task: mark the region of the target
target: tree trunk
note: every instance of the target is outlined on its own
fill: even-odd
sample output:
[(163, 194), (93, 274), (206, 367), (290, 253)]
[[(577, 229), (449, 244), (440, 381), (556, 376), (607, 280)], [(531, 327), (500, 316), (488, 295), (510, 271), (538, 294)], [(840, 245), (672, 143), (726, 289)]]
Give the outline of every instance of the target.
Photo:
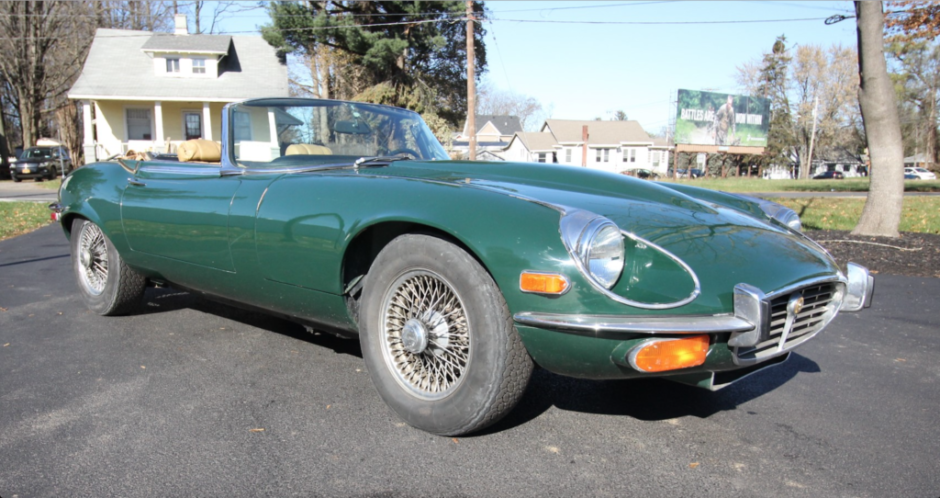
[(897, 107), (893, 85), (887, 73), (883, 48), (884, 18), (882, 2), (855, 1), (860, 79), (859, 100), (871, 161), (869, 194), (859, 222), (852, 233), (858, 235), (897, 237), (903, 205), (903, 148)]

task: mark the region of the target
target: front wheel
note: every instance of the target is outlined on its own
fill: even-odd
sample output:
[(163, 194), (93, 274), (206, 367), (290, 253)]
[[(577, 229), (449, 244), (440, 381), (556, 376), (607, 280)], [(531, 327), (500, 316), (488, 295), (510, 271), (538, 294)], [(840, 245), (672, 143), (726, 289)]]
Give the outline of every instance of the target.
[(533, 364), (520, 339), (500, 290), (483, 267), (465, 251), (441, 239), (424, 235), (404, 235), (394, 240), (380, 252), (366, 278), (360, 326), (360, 338), (364, 359), (376, 389), (387, 404), (411, 426), (439, 435), (460, 435), (477, 431), (494, 423), (511, 411), (523, 394), (532, 372)]
[(147, 279), (126, 265), (111, 242), (99, 227), (88, 220), (77, 218), (72, 222), (71, 239), (71, 258), (73, 268), (82, 298), (89, 309), (101, 315), (115, 315), (124, 314), (134, 310), (140, 303)]

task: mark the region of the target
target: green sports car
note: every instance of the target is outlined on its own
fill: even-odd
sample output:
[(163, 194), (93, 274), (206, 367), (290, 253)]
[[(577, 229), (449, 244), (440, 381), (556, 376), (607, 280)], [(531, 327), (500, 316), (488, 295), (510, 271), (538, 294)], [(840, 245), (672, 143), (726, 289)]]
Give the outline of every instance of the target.
[(328, 100), (262, 99), (227, 105), (223, 112), (221, 146), (206, 141), (185, 145), (172, 160), (117, 160), (95, 163), (74, 171), (63, 183), (54, 209), (72, 246), (72, 264), (82, 298), (97, 314), (110, 315), (132, 312), (148, 285), (168, 285), (294, 320), (314, 329), (357, 339), (378, 394), (407, 423), (435, 434), (458, 435), (478, 431), (505, 416), (521, 398), (535, 364), (562, 375), (595, 379), (661, 377), (714, 390), (765, 367), (785, 361), (791, 350), (816, 336), (840, 311), (857, 311), (870, 304), (874, 281), (865, 268), (850, 263), (844, 274), (825, 250), (801, 233), (798, 215), (785, 207), (763, 200), (560, 165), (452, 161), (417, 113), (385, 106)]

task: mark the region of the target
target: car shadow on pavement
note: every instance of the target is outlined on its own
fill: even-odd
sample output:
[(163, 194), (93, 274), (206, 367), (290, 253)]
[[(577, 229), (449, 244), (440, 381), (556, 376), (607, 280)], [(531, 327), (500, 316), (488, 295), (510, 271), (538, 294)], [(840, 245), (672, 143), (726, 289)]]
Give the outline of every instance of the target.
[(310, 331), (301, 324), (258, 311), (249, 310), (215, 301), (184, 291), (172, 288), (148, 288), (145, 293), (141, 309), (133, 314), (142, 315), (157, 313), (164, 313), (184, 309), (189, 309), (218, 316), (254, 327), (286, 336), (315, 345), (333, 350), (334, 352), (362, 358), (359, 341), (342, 338), (322, 331)]
[(794, 352), (787, 361), (777, 366), (758, 372), (716, 392), (660, 379), (646, 379), (595, 381), (565, 377), (540, 369), (536, 370), (525, 394), (517, 407), (504, 419), (481, 434), (500, 432), (526, 423), (538, 417), (553, 406), (562, 410), (596, 414), (625, 416), (645, 421), (661, 421), (687, 416), (705, 418), (722, 411), (734, 410), (743, 403), (769, 393), (803, 373), (817, 373), (821, 371), (817, 363)]

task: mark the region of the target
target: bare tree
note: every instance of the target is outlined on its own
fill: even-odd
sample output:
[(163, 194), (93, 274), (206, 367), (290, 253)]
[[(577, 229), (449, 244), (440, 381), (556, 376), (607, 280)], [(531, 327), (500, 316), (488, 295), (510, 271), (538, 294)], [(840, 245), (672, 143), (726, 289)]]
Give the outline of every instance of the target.
[(524, 131), (535, 131), (546, 118), (546, 113), (541, 103), (533, 97), (496, 88), (490, 81), (486, 80), (478, 87), (478, 96), (476, 110), (478, 114), (503, 115), (510, 115), (518, 117)]
[(898, 237), (903, 201), (903, 149), (898, 112), (893, 85), (888, 75), (884, 53), (884, 16), (882, 2), (856, 1), (855, 6), (857, 25), (860, 85), (858, 95), (871, 161), (871, 177), (869, 194), (859, 222), (852, 233), (859, 235)]
[(65, 102), (65, 96), (71, 84), (80, 72), (93, 33), (94, 23), (86, 4), (64, 1), (43, 1), (31, 0), (20, 2), (5, 2), (0, 5), (0, 29), (5, 35), (0, 41), (0, 74), (15, 94), (19, 123), (21, 127), (24, 146), (32, 146), (39, 137), (44, 119), (52, 117), (56, 109)]

